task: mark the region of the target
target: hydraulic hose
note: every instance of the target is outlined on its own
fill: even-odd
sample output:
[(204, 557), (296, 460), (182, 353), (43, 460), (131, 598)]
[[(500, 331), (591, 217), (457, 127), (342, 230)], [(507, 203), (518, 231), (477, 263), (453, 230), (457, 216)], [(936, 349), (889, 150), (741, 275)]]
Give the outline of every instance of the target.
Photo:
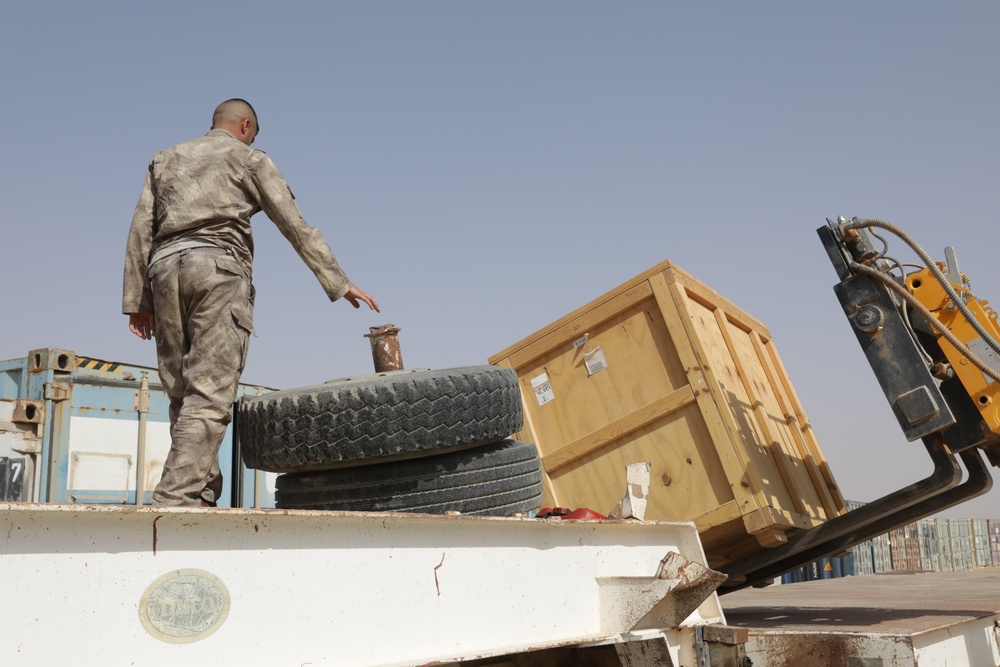
[[(851, 222), (845, 225), (844, 229), (854, 229), (875, 226), (890, 231), (910, 246), (922, 260), (941, 285), (944, 290), (955, 305), (972, 327), (981, 337), (996, 353), (1000, 354), (1000, 345), (975, 317), (967, 307), (937, 265), (925, 250), (897, 226), (880, 219), (866, 219)], [(964, 351), (968, 349), (963, 345), (955, 346)], [(996, 379), (996, 375), (987, 374)]]
[(851, 262), (850, 268), (855, 271), (881, 283), (896, 293), (923, 316), (932, 327), (936, 330), (967, 358), (974, 365), (985, 374), (996, 381), (1000, 382), (1000, 373), (992, 368), (978, 357), (950, 331), (942, 325), (926, 307), (903, 287), (889, 276), (871, 267), (860, 264), (856, 262)]

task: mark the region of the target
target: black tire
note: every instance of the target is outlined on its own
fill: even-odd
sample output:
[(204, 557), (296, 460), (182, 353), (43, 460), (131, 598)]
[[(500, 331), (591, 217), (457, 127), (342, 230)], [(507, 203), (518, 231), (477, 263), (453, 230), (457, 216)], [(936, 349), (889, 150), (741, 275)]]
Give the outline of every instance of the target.
[(246, 466), (274, 472), (292, 472), (327, 469), (426, 456), (503, 440), (522, 428), (522, 410), (516, 372), (493, 366), (475, 366), (443, 370), (398, 371), (332, 381), (323, 385), (275, 392), (243, 400), (238, 409), (240, 444)]
[(472, 515), (505, 516), (537, 510), (542, 502), (542, 481), (540, 461), (534, 445), (513, 440), (506, 440), (498, 443), (426, 458), (346, 469), (279, 475), (276, 484), (276, 507), (283, 509), (313, 509), (355, 511), (383, 511), (437, 514), (454, 511)]

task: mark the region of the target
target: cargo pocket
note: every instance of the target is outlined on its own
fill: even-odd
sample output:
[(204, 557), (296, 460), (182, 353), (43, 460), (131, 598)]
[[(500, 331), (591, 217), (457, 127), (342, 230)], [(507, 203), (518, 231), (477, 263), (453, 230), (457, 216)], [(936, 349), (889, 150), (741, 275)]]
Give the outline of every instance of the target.
[(241, 277), (249, 281), (246, 271), (243, 268), (234, 258), (228, 254), (220, 254), (216, 259), (216, 266), (224, 272)]
[(239, 263), (231, 256), (226, 253), (217, 257), (215, 261), (217, 268), (222, 272), (239, 278), (239, 286), (234, 288), (232, 298), (231, 313), (235, 332), (239, 338), (240, 344), (239, 370), (242, 374), (246, 364), (249, 344), (249, 337), (254, 334), (253, 323), (253, 311), (254, 289), (247, 273)]
[(252, 322), (252, 316), (236, 303), (231, 308), (232, 316), (236, 331), (239, 335), (241, 342), (241, 352), (239, 370), (241, 374), (245, 367), (247, 359), (250, 335), (254, 333)]

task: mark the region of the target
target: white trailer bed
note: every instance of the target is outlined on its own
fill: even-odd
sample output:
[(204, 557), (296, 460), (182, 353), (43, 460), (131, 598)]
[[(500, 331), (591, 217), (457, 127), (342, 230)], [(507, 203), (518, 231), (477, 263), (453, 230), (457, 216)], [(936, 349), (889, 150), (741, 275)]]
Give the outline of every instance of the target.
[(0, 573), (4, 589), (0, 612), (0, 663), (7, 665), (97, 664), (106, 665), (175, 665), (208, 663), (234, 665), (407, 665), (457, 661), (565, 645), (660, 641), (678, 664), (693, 652), (693, 626), (726, 622), (713, 589), (702, 580), (704, 555), (693, 523), (606, 522), (248, 509), (168, 509), (147, 507), (0, 503)]

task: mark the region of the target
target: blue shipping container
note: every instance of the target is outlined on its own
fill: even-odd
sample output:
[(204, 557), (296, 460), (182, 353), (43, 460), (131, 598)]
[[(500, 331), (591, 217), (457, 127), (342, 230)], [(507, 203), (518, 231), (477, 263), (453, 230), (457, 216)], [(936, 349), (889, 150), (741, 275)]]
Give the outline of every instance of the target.
[[(136, 489), (141, 483), (144, 501), (149, 503), (170, 445), (168, 401), (155, 369), (89, 358), (62, 349), (46, 348), (31, 351), (26, 357), (0, 362), (0, 500), (66, 503), (135, 503)], [(238, 455), (238, 440), (231, 425), (220, 450), (220, 464), (225, 479), (220, 506), (273, 506), (274, 475), (245, 469)], [(271, 389), (242, 384), (238, 395), (258, 395)], [(140, 430), (145, 432), (145, 454), (140, 457), (138, 446)], [(140, 391), (144, 376), (148, 384), (148, 397)], [(143, 460), (141, 476), (135, 469)]]

